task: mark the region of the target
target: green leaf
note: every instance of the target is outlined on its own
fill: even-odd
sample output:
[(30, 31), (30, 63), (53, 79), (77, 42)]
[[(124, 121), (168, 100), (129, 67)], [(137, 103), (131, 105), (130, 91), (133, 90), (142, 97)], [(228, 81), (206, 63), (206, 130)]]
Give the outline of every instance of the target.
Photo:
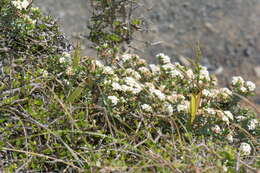
[(84, 87), (80, 86), (78, 87), (71, 93), (67, 99), (67, 102), (72, 103), (76, 101), (78, 99), (79, 99), (83, 91), (84, 91)]
[(80, 61), (80, 45), (81, 44), (77, 43), (76, 47), (73, 53), (72, 67), (73, 69), (78, 68)]
[(191, 93), (193, 94), (191, 94), (190, 109), (190, 123), (192, 124), (196, 117), (197, 111), (199, 107), (201, 98), (201, 92), (198, 94)]

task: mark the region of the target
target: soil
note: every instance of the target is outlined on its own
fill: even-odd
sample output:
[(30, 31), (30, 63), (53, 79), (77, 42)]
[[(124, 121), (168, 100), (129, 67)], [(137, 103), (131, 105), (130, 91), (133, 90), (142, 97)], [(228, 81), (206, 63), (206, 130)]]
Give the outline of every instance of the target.
[[(247, 1), (243, 0), (187, 0), (140, 0), (139, 17), (145, 18), (148, 25), (148, 32), (137, 33), (134, 40), (131, 45), (136, 48), (135, 51), (153, 63), (156, 54), (162, 52), (171, 56), (174, 61), (183, 61), (183, 57), (193, 57), (193, 52), (192, 48), (198, 40), (203, 54), (202, 64), (208, 67), (211, 72), (217, 74), (221, 86), (224, 85), (231, 80), (231, 76), (242, 76), (244, 79), (253, 81), (257, 84), (256, 95), (253, 99), (254, 102), (260, 105), (260, 12), (260, 0), (254, 0)], [(91, 13), (89, 0), (43, 0), (35, 0), (35, 4), (47, 14), (57, 17), (62, 25), (62, 29), (71, 40), (80, 39), (83, 44), (84, 54), (93, 55), (94, 51), (89, 49), (90, 43), (85, 39), (81, 35), (86, 35), (88, 31), (86, 26)]]

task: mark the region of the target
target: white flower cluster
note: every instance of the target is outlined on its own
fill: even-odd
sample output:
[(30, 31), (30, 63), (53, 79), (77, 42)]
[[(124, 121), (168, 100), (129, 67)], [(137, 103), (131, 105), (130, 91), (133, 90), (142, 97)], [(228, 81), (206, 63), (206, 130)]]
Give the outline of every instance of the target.
[(219, 116), (221, 120), (227, 124), (231, 123), (230, 122), (230, 119), (232, 122), (234, 118), (232, 113), (230, 111), (226, 111), (222, 112), (221, 110), (218, 110), (216, 111), (218, 116)]
[(164, 103), (164, 108), (167, 113), (167, 114), (171, 115), (173, 112), (173, 108), (171, 104), (167, 103), (165, 105)]
[(141, 72), (140, 73), (144, 75), (145, 76), (149, 76), (151, 74), (150, 70), (146, 67), (141, 67), (137, 70)]
[(48, 77), (49, 73), (48, 75), (48, 71), (44, 70), (43, 70), (42, 74), (44, 78)]
[[(142, 85), (133, 78), (131, 77), (126, 77), (122, 80), (125, 84), (120, 85), (118, 82), (113, 82), (111, 83), (112, 89), (112, 90), (117, 91), (129, 92), (133, 94), (137, 94), (141, 92), (143, 88), (143, 85)], [(110, 83), (110, 81), (105, 82), (108, 83)]]
[(230, 132), (226, 137), (227, 140), (231, 143), (233, 143), (234, 139), (232, 134)]
[(242, 142), (239, 148), (239, 151), (244, 155), (249, 155), (251, 152), (251, 146), (247, 143), (243, 142), (243, 144)]
[(227, 88), (223, 88), (219, 89), (219, 92), (218, 93), (224, 100), (230, 97), (231, 95), (232, 97), (232, 91)]
[(240, 76), (235, 76), (233, 77), (232, 78), (232, 82), (231, 80), (232, 85), (243, 85), (244, 83), (244, 79)]
[[(123, 99), (126, 103), (130, 101), (138, 104), (129, 104), (129, 107), (138, 105), (141, 112), (145, 113), (169, 115), (182, 115), (189, 116), (190, 112), (190, 107), (191, 101), (189, 95), (194, 91), (201, 91), (200, 103), (196, 115), (202, 122), (199, 127), (204, 128), (205, 124), (211, 123), (212, 127), (207, 129), (218, 135), (222, 134), (229, 142), (233, 142), (233, 136), (237, 136), (236, 132), (231, 128), (230, 124), (235, 119), (237, 123), (247, 118), (246, 115), (240, 116), (234, 116), (236, 111), (234, 108), (231, 113), (229, 110), (229, 105), (225, 106), (222, 104), (231, 102), (234, 97), (232, 97), (235, 91), (227, 88), (217, 88), (215, 80), (209, 73), (206, 67), (200, 66), (199, 69), (193, 70), (183, 66), (178, 63), (171, 63), (169, 56), (162, 54), (158, 54), (159, 63), (158, 65), (152, 64), (149, 65), (143, 60), (137, 56), (130, 54), (126, 54), (119, 57), (118, 55), (118, 63), (113, 66), (104, 66), (100, 61), (96, 61), (95, 65), (101, 69), (103, 85), (111, 105), (118, 105), (118, 102), (123, 103)], [(232, 81), (232, 85), (242, 85), (248, 91), (254, 90), (255, 86), (252, 82), (248, 81), (246, 82), (240, 77), (234, 77)], [(257, 120), (250, 120), (247, 125), (247, 130), (255, 130), (258, 124)], [(113, 111), (122, 111), (122, 107), (118, 108), (114, 107)], [(130, 110), (135, 110), (136, 108)]]
[(36, 20), (31, 19), (30, 16), (26, 15), (24, 15), (24, 19), (27, 20), (25, 21), (31, 24), (35, 25), (36, 21)]
[(206, 89), (203, 89), (202, 91), (202, 95), (206, 97), (211, 97), (212, 95), (210, 91)]
[(210, 115), (216, 115), (216, 110), (215, 110), (211, 108), (208, 108), (204, 109), (205, 112)]
[(132, 54), (125, 54), (123, 55), (122, 55), (121, 59), (124, 63), (129, 61), (133, 58)]
[(149, 88), (150, 93), (154, 94), (157, 98), (158, 97), (159, 100), (164, 101), (166, 97), (164, 93), (161, 92), (161, 91), (154, 88)]
[(189, 102), (188, 101), (184, 101), (182, 104), (178, 104), (177, 107), (177, 111), (180, 112), (188, 112), (189, 108)]
[(160, 73), (160, 67), (158, 67), (158, 66), (154, 64), (150, 64), (149, 66), (151, 70), (154, 75), (159, 75)]
[(147, 104), (143, 104), (142, 106), (141, 104), (141, 109), (145, 111), (146, 112), (152, 112), (152, 107), (151, 106)]
[(254, 83), (250, 81), (244, 81), (244, 79), (240, 76), (236, 76), (232, 78), (232, 82), (231, 83), (234, 87), (238, 87), (239, 91), (241, 91), (243, 93), (252, 92), (254, 91), (256, 87)]
[(116, 96), (108, 96), (108, 98), (113, 105), (117, 105), (117, 104), (119, 100)]
[(257, 119), (253, 119), (249, 121), (248, 126), (248, 130), (255, 130), (258, 124), (259, 123)]
[(219, 134), (221, 132), (221, 128), (217, 125), (214, 125), (211, 129), (214, 133)]
[(127, 68), (125, 71), (125, 72), (128, 76), (132, 76), (134, 78), (138, 80), (141, 79), (141, 75), (136, 71), (131, 68)]
[(122, 90), (125, 91), (129, 91), (133, 93), (133, 94), (137, 94), (141, 92), (143, 88), (143, 85), (136, 81), (134, 78), (130, 77), (126, 77), (125, 76), (124, 81), (126, 84), (127, 85), (122, 85)]
[(110, 75), (114, 73), (114, 70), (109, 66), (104, 66), (103, 71), (104, 74)]
[(12, 1), (12, 3), (17, 9), (22, 10), (27, 8), (29, 4), (30, 3), (26, 0), (14, 0), (16, 1)]
[(194, 79), (195, 76), (194, 75), (193, 71), (190, 69), (189, 68), (186, 72), (186, 74), (189, 80), (190, 78), (190, 80)]
[(63, 52), (61, 57), (59, 59), (59, 63), (63, 64), (63, 63), (67, 62), (71, 62), (71, 54), (67, 52)]
[(157, 54), (156, 56), (160, 61), (162, 64), (166, 64), (171, 63), (170, 58), (170, 57), (162, 53)]
[(210, 76), (208, 71), (206, 67), (202, 66), (201, 67), (199, 75), (199, 79), (202, 80), (210, 81)]

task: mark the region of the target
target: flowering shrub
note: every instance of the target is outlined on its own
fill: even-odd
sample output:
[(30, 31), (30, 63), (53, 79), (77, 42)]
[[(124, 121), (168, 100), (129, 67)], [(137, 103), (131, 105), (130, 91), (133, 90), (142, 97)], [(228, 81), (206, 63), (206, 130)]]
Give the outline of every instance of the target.
[(67, 48), (65, 40), (61, 36), (57, 26), (51, 18), (41, 16), (39, 10), (30, 6), (26, 0), (9, 1), (5, 0), (0, 0), (0, 34), (1, 42), (0, 47), (1, 77), (0, 86), (0, 171), (5, 172), (50, 171), (91, 172), (177, 172), (185, 171), (192, 172), (199, 170), (212, 172), (256, 170), (259, 166), (259, 145), (260, 125), (255, 112), (243, 107), (239, 103), (245, 97), (252, 95), (255, 89), (255, 84), (240, 77), (233, 77), (229, 88), (218, 88), (217, 79), (208, 72), (207, 68), (195, 63), (192, 69), (175, 62), (168, 56), (161, 53), (156, 56), (158, 64), (148, 64), (145, 60), (134, 54), (118, 54), (114, 57), (113, 52), (104, 59), (104, 55), (98, 60), (88, 57), (81, 57), (78, 46), (72, 51)]
[[(230, 89), (226, 88), (217, 88), (217, 82), (215, 77), (211, 76), (205, 67), (200, 66), (190, 69), (177, 63), (171, 63), (169, 57), (163, 54), (157, 55), (158, 65), (153, 64), (149, 65), (137, 55), (127, 54), (121, 56), (116, 57), (116, 63), (108, 65), (103, 65), (100, 61), (96, 61), (97, 71), (100, 71), (102, 79), (98, 85), (100, 85), (104, 97), (107, 97), (112, 101), (108, 103), (103, 102), (100, 106), (109, 106), (118, 105), (111, 110), (111, 116), (115, 115), (123, 119), (127, 119), (128, 114), (139, 115), (133, 119), (129, 119), (129, 124), (133, 124), (137, 120), (142, 121), (143, 116), (151, 118), (149, 121), (161, 119), (166, 122), (159, 127), (155, 127), (155, 134), (160, 129), (166, 133), (170, 131), (175, 132), (177, 130), (189, 130), (182, 127), (181, 124), (187, 125), (190, 119), (191, 99), (192, 94), (200, 95), (200, 99), (196, 113), (196, 117), (190, 129), (193, 134), (211, 136), (222, 140), (229, 139), (228, 141), (237, 143), (250, 140), (245, 133), (237, 128), (236, 125), (241, 124), (244, 129), (253, 136), (259, 134), (259, 124), (255, 113), (249, 110), (243, 109), (238, 105), (240, 98), (236, 95), (237, 91), (241, 91), (242, 86), (245, 82), (245, 92), (238, 92), (243, 96), (252, 95), (256, 86), (250, 81), (246, 82), (240, 77), (234, 77), (232, 81), (232, 86)], [(169, 123), (176, 120), (183, 122), (180, 124), (177, 122), (178, 126), (173, 128)], [(137, 124), (130, 127), (137, 128)], [(128, 112), (127, 116), (124, 112)]]

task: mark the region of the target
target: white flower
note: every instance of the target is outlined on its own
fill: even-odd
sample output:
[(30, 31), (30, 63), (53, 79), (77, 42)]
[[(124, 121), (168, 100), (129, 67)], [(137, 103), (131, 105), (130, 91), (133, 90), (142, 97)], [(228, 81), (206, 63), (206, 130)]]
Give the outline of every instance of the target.
[(31, 10), (34, 11), (39, 11), (39, 8), (37, 7), (31, 7)]
[(247, 92), (247, 89), (246, 88), (242, 86), (240, 89), (241, 92), (243, 93)]
[(141, 104), (141, 108), (146, 112), (152, 112), (152, 107), (151, 106), (147, 104), (143, 104), (142, 106)]
[(227, 88), (221, 88), (219, 91), (219, 92), (224, 99), (225, 99), (232, 95), (232, 91), (231, 91)]
[(120, 85), (121, 84), (116, 83), (118, 82), (113, 82), (112, 85), (113, 90), (117, 91), (121, 91), (122, 89)]
[(63, 52), (62, 55), (63, 56), (66, 58), (71, 58), (71, 54), (68, 52)]
[(222, 117), (222, 121), (227, 122), (225, 123), (229, 124), (229, 118), (227, 116), (223, 115)]
[(95, 61), (95, 65), (100, 68), (104, 67), (104, 65), (100, 62), (102, 61), (96, 60)]
[(233, 114), (229, 111), (224, 111), (224, 113), (229, 119), (233, 121), (234, 119)]
[(221, 131), (220, 127), (217, 125), (214, 126), (210, 129), (215, 133), (219, 134)]
[(63, 52), (61, 57), (59, 59), (59, 63), (62, 63), (60, 64), (67, 62), (71, 62), (71, 54), (68, 52)]
[(103, 69), (104, 74), (113, 74), (114, 71), (113, 70), (110, 66), (105, 66)]
[(150, 74), (150, 70), (148, 68), (144, 67), (140, 67), (138, 70), (143, 74), (145, 75), (149, 75)]
[(233, 136), (230, 132), (226, 137), (227, 140), (231, 143), (233, 143), (234, 139), (233, 140)]
[(209, 73), (206, 67), (202, 66), (201, 65), (201, 69), (199, 75), (199, 79), (204, 80), (204, 79), (208, 81), (210, 80), (210, 78)]
[(36, 20), (33, 20), (29, 17), (31, 16), (25, 15), (24, 18), (27, 22), (34, 25), (36, 22)]
[(121, 85), (121, 90), (125, 92), (130, 91), (131, 91), (132, 88), (126, 85)]
[(42, 73), (42, 74), (44, 78), (48, 77), (48, 71), (44, 70)]
[(64, 85), (70, 85), (70, 82), (66, 79), (65, 79), (62, 81), (66, 84)]
[(207, 97), (211, 96), (211, 92), (210, 94), (209, 90), (205, 89), (202, 90), (202, 95), (206, 97)]
[(127, 68), (125, 71), (125, 73), (132, 76), (133, 77), (138, 80), (141, 79), (141, 75), (136, 71), (131, 68)]
[(223, 171), (226, 172), (228, 171), (228, 169), (226, 165), (223, 165)]
[(172, 108), (171, 104), (168, 103), (164, 105), (165, 110), (168, 114), (172, 114), (173, 112), (173, 106)]
[(155, 56), (160, 60), (162, 60), (160, 61), (164, 64), (170, 63), (170, 57), (162, 53), (160, 53)]
[(175, 70), (171, 70), (170, 73), (171, 77), (178, 77), (183, 78), (183, 76), (178, 70), (174, 69)]
[(153, 88), (149, 88), (149, 91), (160, 99), (158, 100), (162, 100), (161, 101), (165, 100), (166, 96), (163, 94), (165, 93), (163, 93), (159, 90)]
[(243, 153), (241, 154), (248, 155), (251, 153), (251, 146), (247, 143), (243, 143), (245, 142), (241, 143), (240, 148), (239, 146), (239, 151)]
[(177, 102), (178, 96), (176, 93), (171, 94), (173, 95), (168, 95), (167, 98), (168, 101), (173, 102)]
[(241, 121), (247, 118), (243, 116), (237, 116), (235, 117), (239, 123)]
[(178, 104), (177, 107), (177, 111), (180, 112), (187, 112), (188, 108), (188, 105), (186, 104)]
[(137, 94), (141, 92), (143, 88), (143, 85), (142, 85), (135, 80), (135, 79), (131, 77), (128, 77), (124, 78), (124, 80), (127, 85), (122, 85), (121, 87), (123, 91), (129, 91), (133, 93), (133, 94)]
[(71, 76), (73, 74), (73, 70), (71, 66), (69, 66), (66, 70), (66, 74), (69, 76)]
[(172, 64), (170, 63), (166, 64), (165, 64), (161, 66), (164, 70), (168, 71), (171, 70), (175, 70), (176, 67)]
[(108, 98), (114, 106), (115, 105), (118, 103), (119, 99), (115, 96), (108, 96)]
[(122, 61), (125, 62), (126, 62), (132, 59), (132, 55), (130, 54), (126, 54), (122, 55)]
[(143, 59), (139, 58), (136, 60), (136, 64), (139, 66), (145, 66), (146, 65), (146, 61)]
[(236, 84), (243, 85), (244, 83), (244, 79), (240, 76), (236, 76), (232, 77), (232, 83), (231, 81), (232, 85), (238, 85)]
[(227, 122), (225, 123), (229, 124), (229, 120), (228, 116), (225, 115), (222, 111), (218, 110), (217, 113), (218, 116), (220, 117), (222, 121)]
[(207, 108), (206, 107), (205, 112), (211, 115), (215, 115), (216, 113), (217, 112), (213, 109), (211, 108)]
[(258, 124), (258, 123), (257, 119), (253, 119), (249, 121), (248, 125), (248, 129), (251, 130), (255, 130), (255, 129)]
[(254, 91), (256, 87), (256, 86), (253, 82), (249, 81), (248, 80), (245, 84), (249, 91)]
[(194, 74), (192, 70), (190, 69), (186, 71), (186, 76), (187, 74), (188, 79), (194, 79)]
[(65, 63), (66, 61), (67, 60), (63, 57), (62, 56), (59, 60), (60, 63)]
[(22, 0), (21, 5), (22, 8), (25, 9), (28, 7), (29, 3), (27, 0)]
[(139, 83), (133, 78), (131, 77), (125, 77), (124, 80), (126, 83), (128, 85), (132, 87), (140, 87)]
[(20, 10), (25, 9), (28, 7), (29, 3), (27, 0), (15, 0), (17, 1), (12, 1), (12, 3), (16, 8)]
[(160, 69), (157, 65), (151, 64), (149, 66), (153, 74), (155, 75), (160, 73)]

